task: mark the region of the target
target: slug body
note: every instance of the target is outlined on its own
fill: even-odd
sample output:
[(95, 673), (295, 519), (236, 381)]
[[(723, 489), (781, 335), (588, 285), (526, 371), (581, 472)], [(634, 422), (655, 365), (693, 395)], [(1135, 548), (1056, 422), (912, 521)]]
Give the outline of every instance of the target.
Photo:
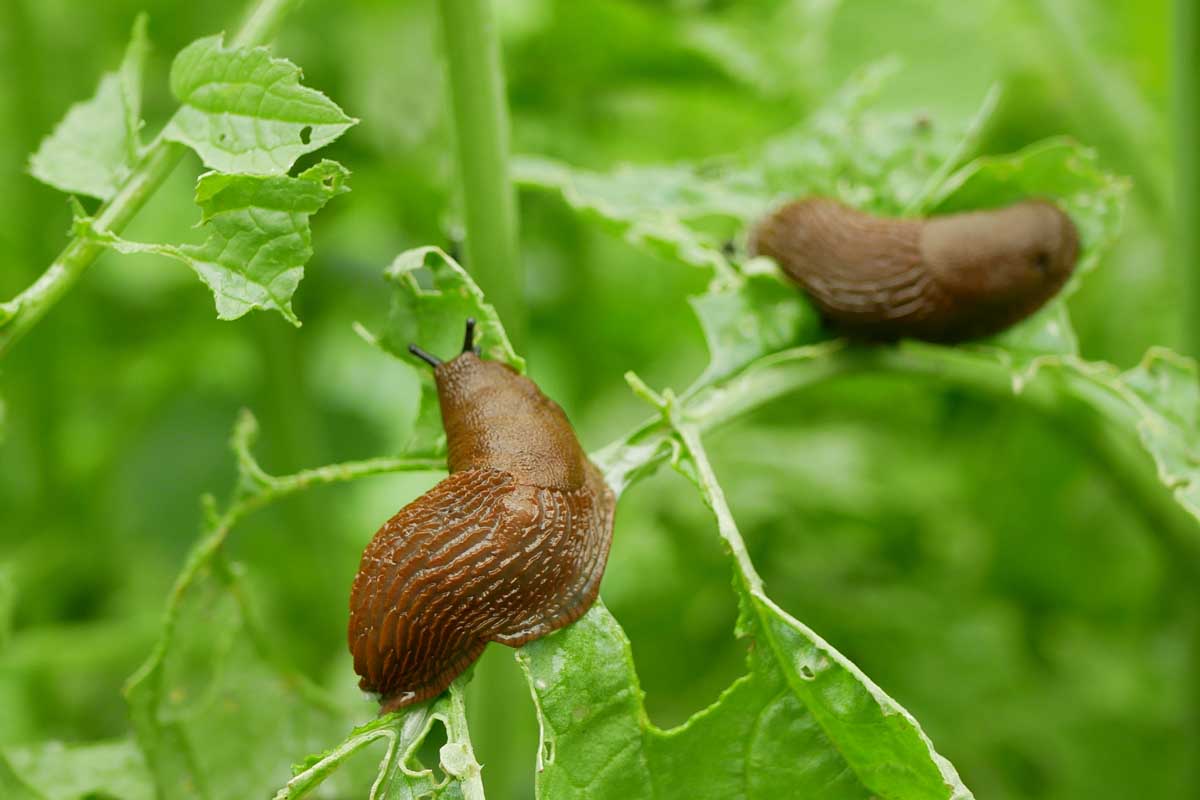
[(472, 346), (473, 321), (469, 321), (463, 353), (444, 363), (414, 346), (409, 349), (433, 365), (448, 449), (449, 476), (387, 521), (366, 548), (350, 594), (349, 644), (362, 689), (380, 694), (381, 714), (440, 694), (493, 641), (516, 647), (580, 618), (596, 597), (610, 547), (615, 497), (597, 468), (587, 459), (564, 412), (529, 380), (501, 363), (482, 360)]
[(809, 294), (829, 322), (852, 336), (885, 341), (906, 337), (953, 343), (996, 333), (1033, 313), (1055, 295), (1073, 272), (1079, 249), (1078, 232), (1069, 217), (1054, 204), (1039, 200), (1025, 201), (995, 210), (968, 212), (921, 220), (879, 218), (845, 206), (831, 199), (812, 197), (784, 205), (762, 220), (750, 234), (750, 253), (770, 257)]

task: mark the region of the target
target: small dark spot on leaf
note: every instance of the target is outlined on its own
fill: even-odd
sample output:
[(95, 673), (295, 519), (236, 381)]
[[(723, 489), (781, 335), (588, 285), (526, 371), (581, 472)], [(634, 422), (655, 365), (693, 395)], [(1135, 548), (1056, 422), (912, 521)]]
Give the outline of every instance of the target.
[(304, 126), (300, 132), (300, 139), (302, 143), (306, 145), (310, 143), (312, 131), (313, 130), (312, 126)]
[(228, 137), (227, 133), (221, 132), (223, 133), (218, 134), (217, 138), (218, 142), (223, 143), (227, 141)]
[(806, 665), (800, 667), (799, 673), (801, 677), (805, 680), (814, 680), (816, 676), (812, 669)]

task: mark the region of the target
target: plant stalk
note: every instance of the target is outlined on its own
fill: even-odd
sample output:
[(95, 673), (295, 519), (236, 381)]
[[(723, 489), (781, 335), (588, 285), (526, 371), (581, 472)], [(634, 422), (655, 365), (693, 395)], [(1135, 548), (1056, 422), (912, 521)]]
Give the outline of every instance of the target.
[(1175, 0), (1173, 10), (1174, 47), (1173, 80), (1173, 113), (1176, 196), (1174, 227), (1175, 260), (1183, 276), (1182, 288), (1185, 293), (1185, 339), (1188, 355), (1200, 358), (1200, 230), (1196, 227), (1200, 221), (1200, 156), (1197, 152), (1200, 142), (1200, 59), (1197, 53), (1200, 42), (1200, 8), (1195, 0)]
[[(10, 301), (0, 305), (0, 358), (4, 357), (11, 349), (73, 286), (104, 249), (102, 245), (80, 236), (74, 236), (49, 267), (34, 283)], [(148, 148), (141, 160), (113, 197), (104, 203), (97, 213), (95, 223), (98, 229), (119, 234), (137, 214), (187, 152), (187, 147), (158, 137)], [(244, 47), (264, 44), (299, 0), (258, 0), (248, 12), (245, 22), (232, 39), (233, 44)]]
[(465, 248), (466, 266), (499, 312), (509, 335), (519, 350), (522, 343), (526, 317), (523, 287), (523, 272), (518, 249), (516, 197), (509, 173), (509, 123), (499, 36), (491, 0), (440, 0), (439, 4), (454, 125), (466, 231)]

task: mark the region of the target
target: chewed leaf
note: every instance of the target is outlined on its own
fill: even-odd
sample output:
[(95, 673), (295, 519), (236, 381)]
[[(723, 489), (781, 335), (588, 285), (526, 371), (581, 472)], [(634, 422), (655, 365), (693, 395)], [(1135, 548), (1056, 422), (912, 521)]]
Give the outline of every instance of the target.
[(38, 180), (65, 192), (85, 195), (105, 200), (113, 196), (131, 171), (140, 151), (138, 133), (140, 126), (140, 90), (143, 65), (147, 48), (145, 15), (139, 15), (134, 26), (132, 36), (119, 71), (104, 74), (93, 97), (72, 106), (50, 135), (45, 138), (30, 159), (29, 170)]
[(1138, 435), (1157, 465), (1159, 478), (1173, 493), (1176, 500), (1188, 513), (1200, 520), (1200, 383), (1195, 362), (1164, 348), (1152, 348), (1138, 366), (1109, 381), (1110, 386), (1120, 393), (1135, 412)]
[(519, 372), (525, 372), (525, 362), (514, 350), (495, 308), (487, 302), (482, 291), (463, 268), (445, 252), (435, 247), (420, 247), (403, 252), (395, 258), (384, 274), (393, 286), (391, 310), (385, 327), (372, 335), (372, 341), (416, 370), (422, 379), (421, 403), (413, 437), (407, 449), (420, 452), (441, 451), (444, 441), (437, 399), (428, 367), (411, 356), (407, 346), (415, 344), (443, 359), (451, 358), (462, 350), (465, 320), (473, 317), (477, 323), (475, 339), (486, 357), (506, 363)]
[(488, 357), (505, 362), (520, 372), (524, 371), (525, 361), (515, 353), (496, 311), (485, 299), (483, 293), (467, 272), (450, 256), (437, 247), (422, 247), (406, 251), (396, 257), (384, 274), (396, 288), (388, 326), (381, 339), (392, 352), (408, 358), (407, 345), (414, 342), (437, 354), (450, 358), (461, 349), (464, 322), (469, 316), (477, 320), (476, 340)]
[[(560, 192), (566, 202), (581, 212), (593, 215), (632, 242), (690, 265), (710, 269), (719, 274), (730, 272), (728, 260), (721, 250), (722, 242), (737, 233), (735, 220), (751, 218), (766, 210), (756, 175), (728, 172), (725, 166), (692, 165), (635, 167), (622, 167), (610, 173), (595, 173), (571, 168), (566, 164), (539, 157), (525, 157), (514, 159), (514, 179), (522, 185)], [(725, 220), (724, 226), (704, 227), (704, 220)]]
[(1002, 333), (981, 341), (962, 345), (963, 349), (979, 352), (1004, 364), (1011, 371), (1014, 389), (1020, 390), (1042, 364), (1056, 362), (1060, 357), (1078, 355), (1079, 345), (1063, 298), (1059, 297), (1030, 317)]
[(723, 246), (778, 202), (811, 192), (833, 196), (864, 209), (884, 213), (898, 213), (920, 201), (971, 148), (982, 124), (994, 107), (995, 95), (989, 93), (976, 117), (957, 125), (945, 125), (911, 114), (874, 112), (868, 107), (896, 65), (885, 62), (863, 70), (823, 107), (798, 126), (775, 137), (752, 153), (741, 153), (696, 164), (623, 166), (609, 173), (595, 173), (541, 158), (526, 158), (515, 161), (515, 180), (527, 186), (558, 191), (571, 206), (603, 221), (628, 240), (684, 263), (710, 269), (720, 278), (730, 279), (732, 268)]
[(256, 308), (276, 310), (294, 324), (299, 325), (290, 303), (303, 274), (303, 268), (312, 254), (309, 217), (321, 209), (329, 199), (349, 190), (344, 184), (349, 172), (337, 162), (323, 161), (297, 176), (265, 177), (209, 173), (199, 178), (195, 197), (202, 210), (201, 222), (209, 234), (204, 243), (196, 245), (147, 244), (127, 241), (98, 230), (90, 233), (120, 252), (154, 253), (176, 258), (192, 267), (214, 293), (220, 319), (235, 319)]
[[(381, 740), (386, 744), (368, 800), (416, 800), (427, 798), (464, 796), (460, 784), (471, 783), (478, 785), (478, 769), (465, 726), (460, 687), (455, 683), (449, 695), (443, 695), (428, 705), (420, 705), (399, 713), (388, 714), (357, 727), (337, 746), (307, 757), (293, 768), (294, 777), (276, 793), (275, 800), (298, 800), (311, 792), (361, 749)], [(433, 771), (416, 762), (415, 754), (437, 721), (445, 726), (448, 740), (441, 753), (441, 767), (452, 780), (438, 780)]]
[(627, 636), (600, 601), (577, 623), (552, 636), (528, 644), (517, 654), (533, 695), (541, 729), (537, 777), (539, 796), (559, 798), (672, 796), (677, 797), (892, 797), (965, 800), (971, 796), (949, 764), (936, 753), (912, 718), (827, 644), (763, 599), (755, 598), (744, 636), (752, 642), (746, 674), (734, 681), (715, 702), (675, 729), (663, 730), (648, 722)]
[(744, 281), (735, 286), (715, 286), (704, 294), (690, 298), (690, 302), (699, 320), (710, 355), (709, 366), (698, 381), (703, 384), (726, 377), (755, 359), (803, 340), (808, 341), (815, 337), (821, 325), (818, 316), (812, 305), (791, 286), (785, 284), (776, 272), (747, 275)]
[(759, 170), (772, 204), (809, 194), (833, 197), (862, 210), (887, 215), (898, 215), (921, 205), (931, 186), (960, 162), (974, 147), (980, 131), (994, 109), (998, 93), (994, 90), (986, 94), (973, 117), (949, 123), (916, 113), (876, 111), (871, 105), (897, 66), (887, 60), (863, 70), (825, 105), (797, 127), (767, 142), (760, 153), (748, 157), (748, 166)]
[(207, 167), (223, 172), (268, 175), (286, 174), (298, 157), (318, 149), (333, 141), (358, 121), (346, 115), (339, 106), (319, 91), (300, 85), (301, 70), (288, 60), (273, 58), (267, 49), (227, 47), (221, 35), (196, 40), (179, 53), (171, 68), (171, 89), (182, 105), (163, 131), (166, 138), (186, 144), (198, 153)]

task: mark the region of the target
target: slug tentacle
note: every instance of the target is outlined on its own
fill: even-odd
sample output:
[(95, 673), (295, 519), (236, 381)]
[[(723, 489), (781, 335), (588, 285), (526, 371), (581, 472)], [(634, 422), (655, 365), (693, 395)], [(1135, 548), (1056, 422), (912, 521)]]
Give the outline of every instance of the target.
[(383, 712), (436, 696), (477, 657), (489, 640), (516, 646), (561, 627), (582, 615), (595, 599), (610, 545), (615, 498), (596, 467), (587, 460), (563, 411), (529, 380), (501, 364), (480, 359), (474, 340), (474, 320), (468, 320), (461, 354), (445, 363), (413, 344), (412, 354), (434, 367), (449, 452), (450, 476), (388, 520), (366, 548), (351, 593), (349, 644), (362, 689), (380, 693)]
[(997, 210), (970, 212), (923, 220), (878, 218), (829, 199), (815, 197), (787, 203), (758, 223), (749, 235), (750, 252), (775, 258), (782, 270), (806, 290), (828, 321), (851, 335), (886, 340), (907, 337), (950, 342), (996, 333), (1037, 310), (1058, 291), (1071, 274), (1078, 254), (1078, 235), (1072, 221), (1054, 204), (1044, 201), (1027, 201)]

